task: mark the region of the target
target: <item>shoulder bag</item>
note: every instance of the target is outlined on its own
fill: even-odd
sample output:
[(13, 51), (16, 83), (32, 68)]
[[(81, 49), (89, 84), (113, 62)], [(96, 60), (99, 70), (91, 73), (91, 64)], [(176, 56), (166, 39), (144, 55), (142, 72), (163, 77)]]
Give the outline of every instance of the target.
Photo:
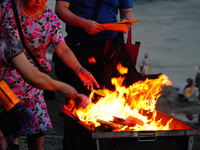
[(8, 137), (10, 134), (20, 130), (21, 128), (21, 126), (16, 113), (17, 105), (16, 105), (19, 101), (19, 99), (17, 97), (9, 87), (4, 81), (5, 80), (1, 80), (0, 85), (0, 120), (0, 129), (4, 134), (5, 137)]

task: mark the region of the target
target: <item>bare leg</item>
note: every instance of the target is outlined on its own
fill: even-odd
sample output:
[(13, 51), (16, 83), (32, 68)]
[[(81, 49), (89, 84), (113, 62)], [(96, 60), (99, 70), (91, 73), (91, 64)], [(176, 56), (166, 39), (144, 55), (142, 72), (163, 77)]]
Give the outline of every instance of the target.
[(13, 150), (11, 149), (20, 150), (20, 146), (18, 144), (18, 139), (17, 138), (13, 140), (8, 140), (7, 143), (7, 148), (11, 150)]
[(14, 140), (10, 140), (6, 142), (9, 144), (18, 144), (18, 139), (16, 138)]
[(44, 137), (45, 136), (36, 137), (32, 137), (28, 136), (27, 139), (28, 146), (29, 150), (42, 150), (43, 149)]

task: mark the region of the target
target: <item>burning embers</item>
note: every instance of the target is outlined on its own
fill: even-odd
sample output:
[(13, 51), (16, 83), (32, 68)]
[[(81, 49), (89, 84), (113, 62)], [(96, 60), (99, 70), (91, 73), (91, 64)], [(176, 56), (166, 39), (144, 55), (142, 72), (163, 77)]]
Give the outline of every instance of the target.
[[(89, 129), (93, 130), (98, 127), (103, 126), (107, 128), (111, 128), (114, 131), (130, 131), (153, 130), (170, 130), (169, 125), (172, 120), (172, 118), (167, 121), (168, 122), (163, 123), (161, 118), (156, 117), (158, 112), (155, 109), (157, 100), (161, 96), (160, 92), (162, 91), (162, 86), (167, 85), (171, 85), (171, 83), (165, 75), (161, 75), (156, 79), (147, 79), (144, 81), (139, 81), (127, 87), (121, 86), (125, 78), (122, 76), (118, 78), (112, 78), (111, 82), (116, 87), (115, 91), (111, 91), (107, 89), (103, 89), (104, 97), (100, 97), (96, 103), (91, 103), (86, 109), (72, 110), (80, 119), (85, 124), (86, 124)], [(128, 69), (123, 67), (119, 64), (117, 68), (121, 74), (127, 73)], [(90, 99), (94, 99), (94, 91), (92, 91), (90, 95)]]

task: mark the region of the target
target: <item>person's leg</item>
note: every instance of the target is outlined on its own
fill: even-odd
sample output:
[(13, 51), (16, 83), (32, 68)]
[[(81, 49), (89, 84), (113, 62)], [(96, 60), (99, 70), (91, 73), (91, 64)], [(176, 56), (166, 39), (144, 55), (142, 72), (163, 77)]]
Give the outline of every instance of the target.
[(18, 144), (18, 139), (16, 138), (13, 140), (8, 140), (7, 143), (10, 144)]
[(29, 150), (43, 150), (44, 136), (44, 132), (41, 132), (36, 134), (28, 136), (27, 137), (27, 142)]
[(17, 138), (13, 140), (7, 140), (7, 149), (10, 150), (20, 150), (20, 146), (18, 144), (18, 139)]

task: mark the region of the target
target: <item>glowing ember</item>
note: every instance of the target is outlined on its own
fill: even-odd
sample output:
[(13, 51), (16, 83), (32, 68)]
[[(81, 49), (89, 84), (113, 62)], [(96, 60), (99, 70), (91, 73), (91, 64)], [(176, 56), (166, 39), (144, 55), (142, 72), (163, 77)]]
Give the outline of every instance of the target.
[[(115, 84), (116, 90), (114, 91), (110, 91), (107, 89), (102, 89), (106, 96), (100, 98), (96, 104), (92, 103), (85, 109), (74, 110), (75, 112), (82, 121), (87, 124), (90, 129), (93, 129), (101, 125), (97, 120), (101, 120), (109, 122), (113, 122), (114, 118), (120, 118), (126, 122), (132, 123), (136, 124), (131, 126), (127, 124), (114, 129), (115, 131), (130, 130), (138, 131), (141, 130), (169, 130), (169, 125), (172, 119), (167, 122), (167, 124), (161, 124), (161, 120), (156, 120), (157, 111), (155, 109), (156, 103), (158, 99), (161, 95), (162, 87), (164, 85), (171, 85), (171, 83), (165, 75), (161, 75), (156, 79), (147, 79), (144, 81), (139, 81), (127, 87), (122, 86), (123, 80), (124, 82), (124, 77), (114, 78), (113, 77), (111, 81), (114, 86)], [(128, 71), (122, 71), (128, 69), (118, 65), (120, 72), (126, 73)], [(93, 91), (90, 96), (91, 100), (94, 95)]]
[(96, 63), (96, 61), (94, 57), (90, 57), (92, 58), (88, 58), (88, 62), (91, 63)]

